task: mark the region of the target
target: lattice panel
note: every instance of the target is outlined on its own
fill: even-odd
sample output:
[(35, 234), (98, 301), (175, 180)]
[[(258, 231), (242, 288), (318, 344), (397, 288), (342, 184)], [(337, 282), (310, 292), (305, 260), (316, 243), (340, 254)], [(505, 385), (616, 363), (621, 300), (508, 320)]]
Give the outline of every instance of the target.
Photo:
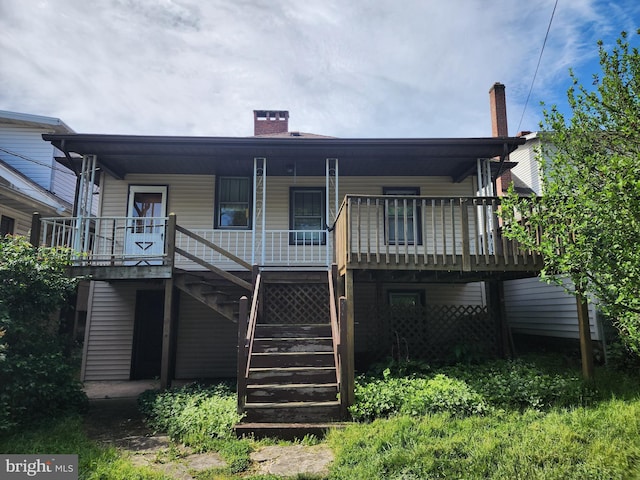
[(370, 311), (371, 331), (367, 332), (367, 349), (373, 358), (381, 359), (390, 356), (397, 358), (421, 359), (433, 362), (450, 362), (456, 360), (456, 355), (463, 357), (490, 357), (497, 356), (499, 349), (499, 331), (487, 308), (482, 306), (449, 306), (405, 307), (393, 306)]
[(264, 294), (264, 312), (261, 323), (283, 323), (287, 324), (308, 323), (330, 323), (328, 284), (266, 284)]

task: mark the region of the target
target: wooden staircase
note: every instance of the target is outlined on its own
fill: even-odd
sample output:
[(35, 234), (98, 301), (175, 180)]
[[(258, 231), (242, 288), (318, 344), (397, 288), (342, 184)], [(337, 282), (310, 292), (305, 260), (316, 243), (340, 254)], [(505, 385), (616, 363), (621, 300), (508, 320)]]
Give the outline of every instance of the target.
[(339, 376), (334, 348), (333, 331), (330, 316), (330, 294), (326, 272), (305, 273), (269, 274), (264, 280), (264, 290), (261, 300), (262, 314), (256, 322), (248, 354), (244, 390), (239, 392), (244, 418), (235, 428), (238, 435), (251, 434), (259, 436), (298, 437), (311, 433), (318, 435), (342, 419), (342, 410), (339, 398)]

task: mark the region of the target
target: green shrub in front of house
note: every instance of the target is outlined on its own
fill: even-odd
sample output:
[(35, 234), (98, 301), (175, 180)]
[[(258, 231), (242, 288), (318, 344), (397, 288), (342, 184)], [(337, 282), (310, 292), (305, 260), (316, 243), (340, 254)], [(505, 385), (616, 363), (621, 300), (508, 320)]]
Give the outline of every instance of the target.
[(430, 413), (448, 412), (451, 416), (462, 417), (477, 414), (481, 415), (492, 409), (513, 409), (517, 410), (532, 409), (542, 411), (554, 407), (566, 407), (586, 405), (595, 394), (594, 388), (586, 384), (574, 371), (562, 372), (546, 371), (532, 362), (521, 360), (500, 360), (479, 365), (459, 365), (430, 371), (427, 367), (411, 367), (416, 373), (406, 376), (407, 369), (394, 363), (378, 374), (358, 377), (355, 386), (355, 401), (349, 410), (355, 421), (369, 421), (398, 414), (418, 416)]
[(34, 248), (25, 238), (6, 236), (0, 240), (0, 432), (42, 419), (48, 418), (63, 411), (83, 409), (87, 403), (86, 397), (76, 376), (77, 368), (76, 360), (69, 354), (59, 333), (59, 317), (53, 314), (64, 305), (67, 297), (75, 287), (75, 281), (67, 277), (65, 270), (68, 264), (69, 251), (44, 247)]

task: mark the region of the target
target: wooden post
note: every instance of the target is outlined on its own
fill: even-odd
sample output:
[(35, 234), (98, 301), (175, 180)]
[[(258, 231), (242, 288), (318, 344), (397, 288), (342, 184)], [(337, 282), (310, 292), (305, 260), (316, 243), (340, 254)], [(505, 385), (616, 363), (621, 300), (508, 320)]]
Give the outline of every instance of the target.
[(577, 309), (578, 313), (579, 334), (581, 354), (582, 369), (583, 379), (591, 381), (594, 377), (593, 344), (592, 344), (589, 320), (588, 303), (583, 293), (579, 292), (576, 296)]
[(165, 253), (167, 260), (168, 264), (172, 267), (174, 266), (175, 256), (176, 222), (177, 222), (175, 213), (170, 213), (168, 217), (167, 222), (165, 236)]
[(343, 368), (345, 371), (345, 385), (346, 405), (350, 407), (354, 402), (355, 366), (355, 323), (354, 318), (355, 314), (354, 309), (354, 289), (353, 270), (347, 269), (345, 276), (346, 317), (344, 322), (344, 330), (345, 334), (344, 343), (344, 361)]
[[(176, 313), (174, 307), (174, 283), (173, 276), (165, 281), (164, 313), (163, 324), (162, 350), (161, 369), (161, 389), (166, 389), (171, 386), (174, 350), (173, 352), (174, 334), (173, 329), (175, 322)], [(175, 253), (176, 219), (176, 215), (171, 213), (168, 217), (165, 234), (165, 254), (169, 265), (173, 266)]]
[(244, 413), (247, 381), (246, 377), (247, 357), (246, 338), (248, 326), (249, 304), (247, 295), (240, 298), (239, 309), (238, 329), (237, 350), (237, 410), (238, 414)]
[(173, 327), (175, 315), (173, 301), (174, 292), (173, 283), (173, 278), (165, 280), (164, 312), (163, 325), (162, 349), (161, 370), (161, 389), (168, 389), (171, 385), (171, 379), (173, 344)]
[(488, 282), (489, 290), (489, 304), (492, 314), (495, 315), (500, 331), (501, 341), (500, 346), (502, 355), (507, 358), (512, 358), (512, 354), (513, 354), (508, 324), (506, 316), (506, 311), (504, 303), (504, 286), (502, 281), (498, 280), (492, 280)]
[(40, 246), (41, 226), (41, 214), (35, 211), (32, 216), (31, 228), (30, 235), (30, 242), (32, 246), (36, 247)]
[(340, 376), (340, 400), (341, 414), (342, 418), (346, 420), (348, 417), (349, 396), (347, 393), (349, 388), (349, 384), (347, 372), (347, 363), (346, 358), (347, 349), (346, 343), (347, 331), (346, 327), (347, 323), (347, 299), (342, 295), (339, 299), (338, 313), (339, 323), (339, 338), (340, 336), (338, 356), (339, 354)]

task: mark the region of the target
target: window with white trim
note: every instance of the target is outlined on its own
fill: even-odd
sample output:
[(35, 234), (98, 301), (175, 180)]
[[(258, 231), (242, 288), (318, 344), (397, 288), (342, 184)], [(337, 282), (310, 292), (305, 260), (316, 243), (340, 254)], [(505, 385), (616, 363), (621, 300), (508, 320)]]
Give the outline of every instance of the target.
[(250, 178), (244, 177), (219, 177), (218, 182), (216, 212), (215, 224), (216, 228), (231, 229), (249, 229), (251, 225), (251, 185)]

